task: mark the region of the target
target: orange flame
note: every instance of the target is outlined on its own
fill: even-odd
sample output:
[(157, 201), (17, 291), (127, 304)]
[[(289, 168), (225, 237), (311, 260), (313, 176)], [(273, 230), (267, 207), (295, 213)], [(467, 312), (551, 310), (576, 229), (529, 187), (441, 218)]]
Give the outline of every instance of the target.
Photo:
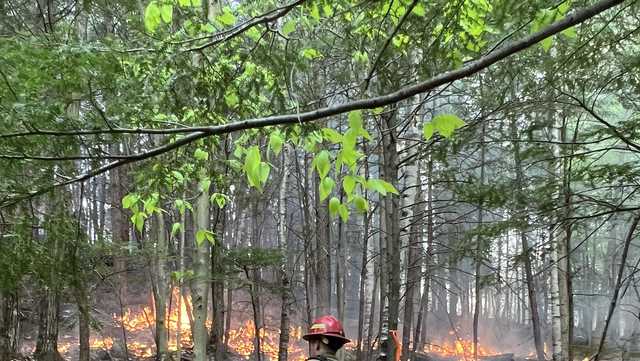
[[(124, 327), (130, 340), (127, 345), (130, 353), (138, 357), (152, 357), (155, 353), (155, 344), (153, 338), (155, 330), (155, 313), (152, 307), (145, 306), (141, 308), (127, 308), (122, 316), (113, 315), (113, 319), (118, 326)], [(168, 311), (166, 323), (169, 331), (168, 347), (170, 351), (177, 351), (177, 335), (179, 330), (181, 348), (192, 348), (191, 325), (188, 312), (191, 308), (191, 300), (189, 296), (180, 296), (179, 288), (173, 288), (171, 293), (172, 307)], [(229, 330), (227, 344), (230, 350), (248, 360), (253, 354), (256, 331), (253, 321), (246, 321), (238, 327)], [(269, 330), (261, 327), (259, 334), (262, 354), (270, 360), (276, 360), (278, 356), (280, 330)], [(302, 327), (290, 327), (290, 340), (288, 348), (289, 360), (294, 361), (304, 361), (306, 357), (302, 345)], [(108, 350), (113, 347), (114, 341), (111, 337), (91, 339), (91, 348)], [(66, 342), (58, 347), (61, 353), (68, 352), (71, 344)], [(211, 330), (212, 323), (209, 319), (206, 325)]]
[[(456, 340), (452, 343), (446, 342), (440, 345), (430, 344), (425, 346), (424, 352), (435, 353), (447, 357), (457, 357), (462, 361), (474, 359), (474, 351), (475, 349), (473, 341), (467, 340)], [(478, 356), (494, 356), (500, 354), (479, 344), (477, 352)]]

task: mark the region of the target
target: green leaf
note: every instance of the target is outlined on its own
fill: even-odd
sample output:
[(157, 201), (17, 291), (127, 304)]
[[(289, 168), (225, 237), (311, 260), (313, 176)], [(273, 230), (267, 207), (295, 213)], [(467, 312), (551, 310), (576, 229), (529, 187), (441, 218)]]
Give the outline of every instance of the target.
[(199, 148), (195, 150), (194, 154), (194, 158), (201, 161), (205, 161), (209, 159), (209, 153)]
[(260, 167), (260, 179), (261, 185), (265, 184), (268, 179), (268, 178), (270, 171), (270, 167), (267, 163), (263, 162), (261, 162)]
[(201, 180), (200, 180), (199, 184), (201, 192), (208, 192), (211, 184), (211, 182), (210, 178), (205, 178)]
[(320, 13), (318, 5), (315, 3), (314, 3), (311, 8), (310, 14), (315, 20), (319, 21), (320, 19)]
[(352, 57), (355, 62), (366, 65), (369, 61), (369, 58), (367, 53), (363, 51), (358, 50), (353, 53)]
[(369, 208), (367, 200), (360, 196), (355, 196), (354, 199), (354, 204), (356, 208), (357, 212), (364, 213), (368, 212)]
[(150, 197), (143, 201), (144, 206), (144, 210), (147, 214), (151, 214), (155, 212), (158, 208), (156, 206), (159, 200), (159, 194), (157, 193), (153, 193)]
[(390, 193), (398, 195), (399, 193), (395, 187), (392, 184), (385, 181), (382, 181), (383, 186), (388, 193)]
[(282, 32), (284, 36), (288, 36), (288, 35), (296, 30), (296, 22), (294, 19), (290, 19), (284, 24), (282, 28)]
[(244, 169), (246, 173), (249, 185), (260, 189), (260, 176), (261, 158), (259, 149), (257, 146), (253, 146), (247, 149), (245, 158)]
[(181, 172), (177, 171), (173, 171), (171, 172), (173, 176), (179, 184), (183, 184), (185, 179)]
[(330, 194), (333, 189), (334, 185), (335, 187), (335, 182), (332, 178), (327, 177), (323, 178), (319, 186), (320, 200), (321, 201), (325, 200)]
[(181, 223), (177, 222), (175, 223), (173, 223), (171, 233), (172, 236), (174, 236), (180, 231), (182, 227)]
[(350, 128), (354, 129), (355, 130), (359, 130), (363, 128), (362, 125), (362, 114), (361, 110), (355, 110), (348, 113), (348, 120)]
[(261, 35), (260, 31), (259, 31), (254, 27), (253, 27), (246, 31), (246, 35), (251, 39), (254, 41), (258, 41), (260, 39)]
[(324, 4), (323, 6), (323, 10), (326, 17), (332, 17), (334, 13), (332, 5), (328, 4)]
[(222, 209), (223, 209), (225, 205), (227, 200), (228, 200), (228, 196), (225, 195), (220, 193), (213, 193), (210, 198), (210, 202), (215, 202), (221, 210)]
[(140, 234), (143, 230), (145, 219), (148, 216), (143, 212), (136, 212), (131, 218), (131, 220), (135, 227)]
[(145, 28), (150, 32), (153, 33), (161, 23), (162, 19), (161, 16), (161, 12), (156, 1), (151, 1), (147, 6), (145, 10), (144, 19)]
[(196, 243), (197, 247), (201, 247), (206, 239), (207, 238), (206, 231), (204, 230), (198, 230), (196, 233)]
[[(362, 114), (361, 110), (357, 110), (349, 112), (348, 116), (349, 124), (350, 129), (353, 130), (355, 136), (362, 136), (366, 139), (370, 139), (370, 134), (363, 128)], [(355, 145), (355, 138), (354, 143)]]
[(222, 24), (226, 26), (229, 26), (235, 24), (236, 20), (236, 19), (232, 12), (231, 13), (231, 9), (229, 6), (225, 6), (221, 15), (219, 15), (216, 19)]
[(191, 5), (194, 7), (200, 7), (202, 5), (202, 1), (200, 0), (191, 0)]
[(350, 199), (352, 195), (356, 185), (356, 179), (355, 177), (350, 175), (346, 175), (343, 179), (343, 188), (348, 198), (349, 199)]
[(553, 44), (553, 37), (547, 37), (540, 42), (542, 49), (546, 52), (548, 52), (552, 46)]
[(323, 128), (321, 131), (323, 135), (323, 138), (329, 141), (334, 144), (336, 144), (342, 142), (342, 135), (338, 132), (333, 129), (329, 128)]
[(191, 6), (191, 0), (178, 0), (178, 5), (182, 7), (187, 7)]
[(423, 136), (426, 141), (427, 141), (432, 138), (434, 131), (434, 127), (432, 122), (428, 122), (423, 125)]
[(449, 138), (453, 133), (457, 129), (463, 127), (466, 123), (457, 116), (453, 114), (439, 114), (434, 117), (431, 122), (436, 130), (445, 138)]
[(349, 215), (349, 210), (347, 206), (343, 204), (341, 204), (338, 211), (343, 223), (345, 223), (348, 221)]
[(368, 188), (377, 192), (384, 196), (388, 193), (399, 194), (399, 193), (393, 185), (381, 179), (371, 179), (366, 182), (367, 188)]
[(570, 27), (561, 32), (564, 36), (570, 39), (574, 39), (577, 37), (577, 33), (575, 27)]
[(127, 195), (122, 199), (122, 206), (125, 210), (130, 208), (139, 201), (140, 197), (137, 193), (131, 193)]
[(412, 9), (412, 13), (418, 16), (423, 17), (427, 14), (426, 13), (423, 3), (419, 3)]
[(325, 178), (329, 172), (331, 166), (329, 153), (327, 150), (323, 150), (315, 157), (314, 162), (316, 168), (320, 177), (321, 178)]
[(366, 184), (367, 188), (368, 188), (377, 192), (384, 196), (387, 192), (382, 182), (384, 182), (382, 180), (378, 179), (369, 179)]
[(362, 155), (362, 154), (354, 149), (344, 148), (338, 153), (338, 159), (340, 163), (343, 163), (347, 165), (352, 171), (354, 170), (357, 163), (357, 161)]
[(237, 94), (234, 90), (230, 89), (224, 95), (226, 105), (230, 108), (235, 108), (236, 106), (239, 102), (239, 98)]
[(185, 202), (181, 199), (176, 199), (174, 202), (174, 203), (176, 207), (179, 211), (180, 214), (183, 215), (185, 211)]
[(160, 13), (162, 20), (166, 23), (171, 23), (172, 19), (173, 10), (173, 6), (170, 4), (164, 4), (160, 6)]
[(321, 57), (321, 55), (319, 51), (313, 48), (306, 48), (301, 51), (301, 55), (305, 58), (312, 60), (316, 58)]
[(284, 142), (281, 134), (280, 131), (275, 131), (270, 134), (270, 136), (268, 148), (276, 155), (277, 155), (281, 152), (282, 148)]
[(332, 217), (336, 217), (339, 211), (339, 206), (340, 208), (341, 203), (339, 199), (335, 197), (332, 197), (329, 202), (329, 208), (330, 216)]

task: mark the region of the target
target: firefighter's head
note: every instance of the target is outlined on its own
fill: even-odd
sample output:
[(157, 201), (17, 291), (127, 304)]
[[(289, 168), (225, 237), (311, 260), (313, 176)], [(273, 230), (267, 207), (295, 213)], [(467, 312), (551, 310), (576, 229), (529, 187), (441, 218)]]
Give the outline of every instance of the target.
[(302, 337), (309, 342), (310, 348), (310, 356), (315, 356), (325, 354), (334, 354), (345, 344), (351, 341), (346, 337), (342, 326), (339, 320), (329, 314), (316, 319), (311, 326), (309, 332)]

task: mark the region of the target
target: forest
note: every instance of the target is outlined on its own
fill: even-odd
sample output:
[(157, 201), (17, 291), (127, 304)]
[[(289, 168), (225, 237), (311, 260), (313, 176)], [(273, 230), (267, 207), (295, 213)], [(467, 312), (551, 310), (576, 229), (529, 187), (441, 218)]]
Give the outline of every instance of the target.
[(333, 315), (343, 326), (349, 342), (335, 355), (339, 361), (556, 361), (640, 360), (640, 87), (640, 0), (0, 0), (0, 361), (149, 361), (306, 361), (311, 349), (303, 338), (319, 316)]

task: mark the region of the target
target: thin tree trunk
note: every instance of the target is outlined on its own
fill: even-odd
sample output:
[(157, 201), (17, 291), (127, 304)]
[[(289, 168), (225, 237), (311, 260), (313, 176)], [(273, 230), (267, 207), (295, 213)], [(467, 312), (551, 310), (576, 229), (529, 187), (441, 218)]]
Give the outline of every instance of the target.
[[(258, 307), (258, 303), (256, 291), (255, 283), (251, 282), (249, 286), (249, 290), (251, 301), (252, 308), (253, 312), (254, 325), (255, 329), (254, 346), (254, 350), (255, 356), (257, 361), (262, 361), (262, 355), (260, 335), (260, 330), (257, 326), (260, 322)], [(244, 267), (244, 271), (248, 281), (251, 279), (250, 272), (246, 265)]]
[(280, 329), (278, 359), (280, 361), (287, 361), (288, 356), (289, 336), (289, 327), (290, 297), (291, 289), (290, 291), (289, 275), (291, 268), (290, 262), (289, 243), (287, 237), (287, 206), (286, 202), (289, 155), (289, 147), (285, 145), (282, 152), (282, 176), (279, 194), (279, 215), (278, 219), (279, 241), (279, 245), (282, 256), (282, 262), (280, 266), (281, 296), (281, 306)]
[(420, 278), (422, 266), (420, 260), (420, 252), (422, 245), (422, 209), (423, 199), (422, 185), (420, 181), (421, 165), (418, 159), (415, 166), (415, 175), (408, 176), (408, 184), (414, 183), (418, 186), (413, 198), (411, 223), (409, 230), (408, 258), (406, 267), (407, 281), (405, 295), (405, 303), (403, 323), (402, 344), (402, 359), (406, 361), (411, 358), (410, 352), (411, 334), (414, 316), (414, 298), (415, 290), (420, 288)]
[[(222, 251), (224, 243), (224, 233), (226, 224), (225, 219), (226, 215), (226, 211), (216, 207), (216, 214), (214, 218), (214, 223), (212, 227), (217, 237), (215, 243), (211, 248), (211, 264), (212, 276), (211, 288), (213, 319), (213, 323), (211, 329), (210, 342), (214, 349), (216, 360), (222, 360), (224, 353), (224, 344), (223, 340), (224, 330), (224, 283), (222, 277), (223, 272), (222, 267)], [(218, 227), (220, 217), (222, 217), (222, 226)]]
[(427, 332), (427, 324), (428, 304), (430, 288), (434, 233), (433, 210), (433, 160), (429, 157), (427, 169), (427, 179), (428, 183), (427, 196), (427, 249), (424, 258), (424, 288), (420, 303), (420, 307), (416, 323), (413, 352), (417, 351), (418, 347), (422, 348), (426, 342)]
[(170, 295), (169, 290), (169, 283), (167, 267), (168, 246), (164, 214), (158, 212), (156, 216), (156, 240), (154, 250), (154, 262), (155, 276), (154, 288), (155, 318), (155, 339), (157, 354), (156, 360), (160, 361), (164, 361), (168, 359), (168, 328), (166, 324), (167, 302), (167, 297)]
[[(537, 293), (535, 281), (533, 277), (530, 252), (527, 235), (527, 229), (520, 230), (521, 247), (524, 260), (524, 268), (526, 280), (532, 325), (535, 349), (538, 361), (545, 361), (543, 342), (541, 335), (540, 321), (537, 297)], [(514, 141), (513, 146), (514, 158), (516, 177), (516, 208), (518, 223), (525, 227), (529, 224), (528, 219), (525, 213), (525, 208), (523, 203), (524, 197), (523, 191), (524, 187), (524, 177), (521, 158), (519, 136), (517, 130), (517, 124), (515, 118), (511, 122), (511, 136)]]
[[(483, 240), (481, 235), (482, 231), (478, 233), (474, 260), (475, 262), (475, 280), (474, 284), (475, 290), (475, 298), (473, 318), (473, 356), (475, 361), (478, 361), (478, 327), (480, 314), (481, 298), (481, 277), (482, 247)], [(486, 122), (482, 122), (481, 138), (480, 142), (481, 152), (480, 163), (480, 187), (484, 186), (485, 180), (485, 144)], [(482, 196), (478, 206), (478, 227), (482, 228), (483, 224), (483, 208), (484, 206)]]
[(603, 349), (609, 327), (618, 301), (619, 295), (623, 280), (624, 270), (626, 263), (630, 246), (636, 229), (640, 221), (640, 215), (636, 215), (633, 220), (626, 237), (620, 262), (620, 265), (617, 276), (613, 294), (611, 298), (606, 320), (596, 354), (592, 357), (593, 361), (598, 361)]
[[(366, 213), (363, 218), (363, 240), (361, 264), (359, 292), (359, 304), (357, 349), (356, 361), (364, 361), (366, 356), (366, 351), (363, 344), (364, 338), (364, 326), (366, 310), (366, 285), (368, 277), (368, 254), (370, 226), (369, 223), (370, 218), (370, 213)], [(364, 158), (364, 173), (365, 179), (369, 179), (369, 158)], [(365, 189), (363, 196), (369, 203), (368, 191)], [(366, 145), (363, 150), (364, 154), (367, 154)], [(373, 313), (373, 309), (371, 309), (370, 313)]]
[[(389, 317), (389, 330), (398, 330), (400, 295), (400, 228), (399, 219), (400, 215), (399, 202), (399, 197), (390, 194), (384, 197), (385, 231), (386, 255), (386, 267), (385, 272), (388, 276), (388, 284), (385, 290), (388, 297)], [(384, 179), (398, 189), (398, 166), (397, 133), (396, 125), (397, 119), (397, 110), (393, 110), (382, 118), (383, 128), (383, 153)], [(389, 342), (389, 356), (392, 361), (396, 354), (395, 343)]]
[(317, 306), (315, 316), (316, 317), (330, 313), (331, 305), (331, 285), (330, 281), (331, 277), (330, 273), (331, 269), (330, 238), (330, 217), (327, 204), (327, 200), (319, 201), (319, 183), (316, 176), (314, 179), (314, 189), (317, 213), (316, 218), (316, 244), (314, 248), (314, 255), (313, 259), (316, 265), (315, 270), (315, 285)]
[[(191, 283), (191, 288), (193, 323), (192, 333), (193, 343), (194, 361), (207, 361), (207, 355), (208, 335), (206, 327), (209, 288), (211, 276), (210, 271), (210, 243), (205, 239), (201, 244), (198, 244), (194, 239), (193, 269), (194, 273), (194, 277)], [(210, 224), (209, 197), (209, 193), (208, 189), (204, 189), (200, 186), (200, 193), (197, 198), (195, 210), (195, 223), (194, 236), (199, 231), (208, 231)]]

